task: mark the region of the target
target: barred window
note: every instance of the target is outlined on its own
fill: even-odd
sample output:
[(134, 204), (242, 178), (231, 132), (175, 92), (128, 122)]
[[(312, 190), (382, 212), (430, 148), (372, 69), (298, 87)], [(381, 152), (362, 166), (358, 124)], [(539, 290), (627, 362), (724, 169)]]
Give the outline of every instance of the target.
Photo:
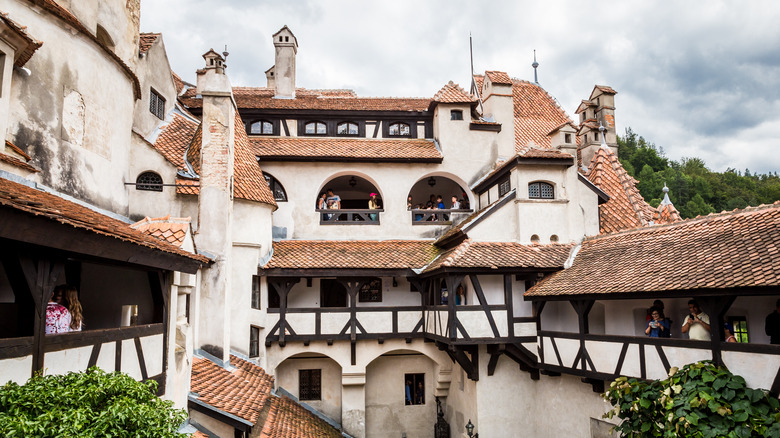
[(155, 191), (162, 192), (162, 187), (163, 181), (160, 175), (154, 172), (143, 172), (137, 177), (136, 184), (136, 190)]
[(359, 133), (359, 129), (358, 124), (351, 122), (342, 122), (337, 125), (337, 135), (342, 136), (357, 136)]
[(165, 113), (165, 99), (153, 89), (150, 89), (150, 101), (149, 105), (150, 112), (160, 119), (164, 119)]
[(258, 121), (250, 124), (250, 134), (259, 135), (274, 135), (274, 128), (272, 123), (268, 121)]
[(327, 134), (327, 128), (325, 123), (319, 122), (309, 122), (305, 124), (305, 129), (304, 131), (306, 135), (323, 135)]
[(260, 288), (260, 276), (253, 276), (252, 279), (251, 308), (256, 309), (261, 309)]
[(382, 302), (382, 282), (380, 278), (372, 279), (361, 287), (359, 293), (359, 302)]
[(499, 193), (499, 197), (503, 196), (510, 191), (511, 188), (510, 181), (509, 177), (506, 177), (505, 179), (500, 182), (499, 181), (498, 187)]
[(554, 199), (554, 188), (551, 184), (543, 182), (535, 182), (529, 184), (528, 188), (529, 192), (529, 198), (536, 199)]
[(299, 394), (298, 396), (299, 400), (321, 400), (321, 369), (307, 369), (305, 370), (299, 370)]
[(250, 338), (249, 353), (249, 357), (258, 357), (259, 355), (260, 328), (255, 326), (250, 326)]

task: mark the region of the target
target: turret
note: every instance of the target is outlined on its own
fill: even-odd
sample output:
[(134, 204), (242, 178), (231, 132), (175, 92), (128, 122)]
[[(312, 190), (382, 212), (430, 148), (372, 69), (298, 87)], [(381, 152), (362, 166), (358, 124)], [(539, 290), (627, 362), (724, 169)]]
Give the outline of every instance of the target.
[(266, 72), (269, 87), (273, 86), (275, 89), (275, 98), (295, 98), (296, 57), (298, 44), (294, 35), (287, 26), (285, 26), (272, 36), (275, 49), (275, 65)]
[[(595, 152), (601, 145), (603, 136), (604, 142), (618, 155), (618, 150), (615, 120), (615, 96), (617, 92), (609, 86), (596, 85), (588, 99), (582, 101), (576, 111), (580, 119), (579, 130), (577, 134), (579, 139), (583, 166), (587, 167), (592, 159)], [(602, 133), (599, 129), (600, 125), (606, 129)]]

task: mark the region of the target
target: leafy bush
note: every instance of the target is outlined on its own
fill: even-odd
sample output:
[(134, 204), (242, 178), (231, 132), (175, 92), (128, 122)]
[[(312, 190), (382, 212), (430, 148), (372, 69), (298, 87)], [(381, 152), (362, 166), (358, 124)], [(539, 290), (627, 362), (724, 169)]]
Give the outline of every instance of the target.
[(744, 378), (732, 374), (724, 367), (717, 367), (708, 361), (686, 365), (679, 370), (672, 368), (668, 379), (649, 382), (621, 377), (611, 383), (609, 390), (602, 396), (616, 407), (605, 414), (605, 418), (616, 416), (624, 421), (614, 428), (625, 437), (727, 437), (731, 438), (752, 437), (780, 437), (780, 402), (763, 391), (746, 387)]
[(185, 437), (175, 431), (187, 417), (185, 411), (174, 409), (171, 402), (163, 400), (155, 396), (157, 385), (156, 381), (138, 382), (126, 374), (118, 373), (107, 373), (97, 368), (93, 368), (85, 372), (33, 377), (24, 386), (10, 382), (0, 388), (0, 436), (11, 437)]

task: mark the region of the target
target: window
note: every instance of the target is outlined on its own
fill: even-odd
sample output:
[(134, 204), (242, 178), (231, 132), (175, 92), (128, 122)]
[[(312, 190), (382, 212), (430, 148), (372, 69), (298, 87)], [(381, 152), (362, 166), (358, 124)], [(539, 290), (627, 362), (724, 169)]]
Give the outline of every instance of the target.
[(259, 355), (260, 328), (255, 326), (250, 326), (250, 334), (249, 357), (258, 357)]
[(162, 192), (162, 187), (163, 181), (160, 175), (154, 172), (143, 172), (137, 177), (136, 184), (136, 190), (155, 191)]
[(728, 320), (733, 326), (733, 333), (738, 343), (748, 343), (748, 335), (746, 317), (742, 316), (737, 316), (733, 317), (729, 317)]
[(361, 287), (359, 293), (359, 302), (382, 302), (382, 283), (380, 277), (372, 279)]
[(567, 134), (569, 133), (565, 134), (565, 143), (567, 144), (571, 144), (572, 142), (572, 134)]
[(404, 384), (405, 388), (404, 395), (405, 393), (405, 405), (425, 405), (425, 375), (421, 373), (419, 374), (405, 374), (405, 380)]
[(594, 141), (599, 141), (599, 133), (595, 132), (597, 133), (594, 133)]
[(299, 400), (321, 400), (321, 369), (303, 369), (299, 371), (299, 392), (298, 396)]
[(559, 242), (559, 238), (558, 236), (553, 234), (553, 235), (550, 236), (550, 242), (553, 243), (557, 243)]
[(256, 309), (261, 309), (260, 288), (260, 276), (253, 276), (252, 279), (251, 308)]
[(270, 285), (269, 281), (269, 287), (267, 287), (267, 305), (268, 309), (280, 309), (280, 298), (278, 293), (274, 287)]
[(498, 183), (499, 197), (503, 196), (511, 190), (510, 180), (508, 176), (505, 179)]
[(389, 136), (410, 136), (410, 125), (405, 123), (393, 123), (389, 125), (389, 130), (388, 132)]
[(337, 135), (342, 136), (355, 136), (359, 135), (359, 129), (358, 124), (351, 122), (342, 122), (337, 125)]
[(305, 124), (304, 131), (305, 135), (327, 135), (327, 128), (325, 123), (320, 122), (309, 122)]
[(463, 111), (461, 110), (451, 110), (450, 112), (451, 120), (463, 120)]
[(165, 116), (165, 99), (153, 89), (150, 89), (150, 101), (149, 106), (150, 112), (160, 119), (163, 120)]
[(540, 242), (540, 239), (538, 235), (535, 234), (531, 236), (531, 242), (537, 244)]
[(283, 187), (276, 178), (269, 174), (263, 172), (263, 175), (270, 189), (273, 194), (276, 201), (282, 201), (286, 202), (287, 198), (286, 193)]
[(343, 285), (335, 279), (320, 279), (320, 307), (347, 307), (347, 292)]
[(250, 127), (249, 133), (256, 135), (274, 135), (274, 127), (272, 123), (268, 121), (258, 121), (251, 124)]
[(542, 182), (535, 182), (529, 184), (528, 188), (529, 194), (529, 198), (536, 199), (554, 199), (554, 189), (552, 185), (548, 183)]

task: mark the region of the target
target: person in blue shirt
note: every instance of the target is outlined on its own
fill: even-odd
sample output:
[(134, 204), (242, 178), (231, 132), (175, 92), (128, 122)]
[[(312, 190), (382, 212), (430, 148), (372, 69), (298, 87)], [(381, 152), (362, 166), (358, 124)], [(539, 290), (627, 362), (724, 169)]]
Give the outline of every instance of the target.
[(670, 337), (670, 322), (665, 318), (662, 310), (656, 307), (654, 307), (651, 312), (651, 319), (648, 323), (645, 333), (651, 337), (659, 337), (666, 338)]

